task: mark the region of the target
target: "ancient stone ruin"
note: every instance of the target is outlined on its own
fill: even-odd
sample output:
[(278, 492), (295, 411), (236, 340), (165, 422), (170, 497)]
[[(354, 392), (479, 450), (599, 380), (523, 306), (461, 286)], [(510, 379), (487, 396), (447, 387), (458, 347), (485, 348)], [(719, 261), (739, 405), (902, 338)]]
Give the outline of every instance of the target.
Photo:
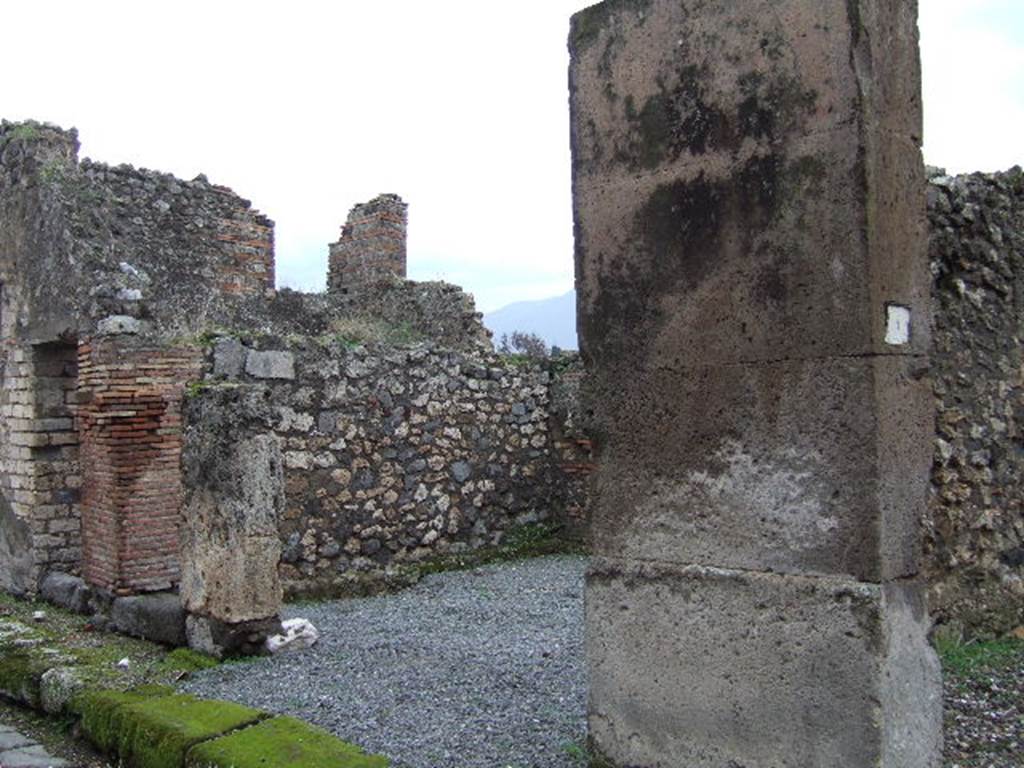
[(571, 358), (552, 362), (510, 361), (495, 354), (470, 297), (453, 285), (405, 281), (405, 203), (391, 194), (354, 208), (338, 242), (330, 247), (329, 290), (319, 295), (274, 290), (273, 224), (228, 189), (207, 182), (78, 160), (76, 133), (32, 122), (0, 127), (0, 270), (4, 396), (0, 411), (0, 553), (0, 587), (19, 593), (43, 592), (88, 610), (105, 610), (121, 629), (184, 643), (216, 653), (253, 648), (274, 628), (283, 591), (321, 594), (367, 589), (398, 566), (496, 543), (517, 526), (547, 520), (563, 525), (582, 516), (579, 467), (587, 467), (586, 442), (552, 401), (574, 378)]
[[(403, 567), (500, 543), (519, 526), (544, 521), (589, 533), (594, 554), (587, 591), (592, 737), (596, 749), (620, 765), (932, 765), (938, 749), (937, 667), (926, 638), (931, 616), (950, 632), (999, 633), (1024, 624), (1024, 457), (1020, 443), (1024, 174), (951, 176), (922, 168), (914, 3), (610, 0), (575, 16), (571, 33), (574, 182), (580, 327), (587, 376), (573, 357), (541, 363), (496, 356), (471, 298), (456, 286), (406, 280), (406, 203), (391, 194), (354, 207), (330, 253), (325, 294), (275, 290), (273, 223), (230, 190), (207, 181), (79, 160), (76, 132), (31, 122), (0, 126), (0, 587), (104, 614), (120, 630), (219, 654), (256, 651), (278, 628), (281, 596), (360, 593), (401, 582)], [(592, 437), (600, 470), (587, 488)]]
[(578, 307), (598, 466), (591, 512), (593, 550), (586, 591), (590, 737), (596, 751), (620, 766), (935, 766), (942, 755), (940, 666), (931, 647), (920, 561), (920, 523), (926, 508), (934, 422), (928, 367), (930, 311), (915, 3), (610, 0), (573, 18), (571, 92)]

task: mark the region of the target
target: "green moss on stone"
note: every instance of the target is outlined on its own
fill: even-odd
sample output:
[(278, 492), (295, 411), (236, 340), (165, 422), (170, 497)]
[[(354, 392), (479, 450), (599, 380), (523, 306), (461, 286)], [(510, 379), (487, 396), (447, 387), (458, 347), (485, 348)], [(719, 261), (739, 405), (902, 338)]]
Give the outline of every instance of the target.
[(39, 130), (35, 125), (28, 123), (24, 123), (16, 126), (8, 132), (7, 136), (10, 141), (30, 141), (38, 139), (41, 135)]
[(172, 672), (194, 672), (218, 666), (220, 662), (215, 658), (188, 648), (177, 648), (170, 652), (158, 665), (161, 671)]
[(46, 667), (27, 650), (20, 649), (15, 646), (0, 647), (0, 692), (14, 700), (34, 708), (40, 707), (40, 679)]
[(602, 29), (606, 28), (614, 12), (619, 11), (632, 11), (638, 14), (644, 13), (650, 6), (650, 0), (607, 0), (577, 12), (571, 19), (570, 46), (574, 52), (581, 52), (597, 40)]
[(166, 689), (159, 688), (155, 690), (140, 690), (124, 692), (105, 691), (88, 694), (79, 698), (75, 705), (82, 713), (82, 730), (103, 751), (117, 754), (123, 763), (143, 768), (181, 768), (189, 749), (195, 745), (257, 722), (265, 716), (260, 711), (229, 702), (213, 700), (199, 700), (189, 695), (165, 694)]
[(330, 766), (334, 768), (387, 768), (389, 761), (384, 756), (368, 755), (355, 746), (340, 740), (326, 732), (290, 717), (276, 717), (251, 727), (193, 747), (187, 755), (186, 768), (314, 768)]
[(70, 709), (81, 716), (81, 727), (86, 736), (102, 751), (111, 753), (117, 750), (119, 731), (124, 710), (128, 704), (141, 700), (151, 695), (171, 695), (163, 692), (119, 691), (86, 691), (73, 698), (70, 704)]

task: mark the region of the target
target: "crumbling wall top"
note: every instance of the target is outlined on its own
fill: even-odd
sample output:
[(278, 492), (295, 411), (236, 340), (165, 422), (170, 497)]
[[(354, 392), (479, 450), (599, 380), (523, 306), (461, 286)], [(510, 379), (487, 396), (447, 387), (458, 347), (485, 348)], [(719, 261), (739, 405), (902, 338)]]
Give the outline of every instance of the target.
[(215, 323), (228, 315), (239, 297), (271, 293), (274, 284), (273, 223), (224, 186), (211, 185), (202, 175), (191, 181), (126, 165), (113, 167), (78, 158), (77, 132), (35, 122), (5, 123), (0, 124), (0, 278), (5, 287), (6, 332), (31, 341), (109, 333), (143, 333), (180, 334)]

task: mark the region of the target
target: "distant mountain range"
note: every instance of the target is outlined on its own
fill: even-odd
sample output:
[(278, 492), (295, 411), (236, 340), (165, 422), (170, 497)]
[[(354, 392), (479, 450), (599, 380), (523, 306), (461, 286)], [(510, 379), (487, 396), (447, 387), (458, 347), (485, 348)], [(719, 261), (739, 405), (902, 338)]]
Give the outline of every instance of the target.
[(563, 295), (541, 300), (517, 302), (484, 315), (483, 322), (493, 333), (496, 347), (504, 333), (510, 335), (515, 331), (533, 333), (541, 337), (550, 346), (556, 346), (565, 350), (573, 350), (578, 349), (576, 330), (576, 311), (575, 292), (571, 291)]

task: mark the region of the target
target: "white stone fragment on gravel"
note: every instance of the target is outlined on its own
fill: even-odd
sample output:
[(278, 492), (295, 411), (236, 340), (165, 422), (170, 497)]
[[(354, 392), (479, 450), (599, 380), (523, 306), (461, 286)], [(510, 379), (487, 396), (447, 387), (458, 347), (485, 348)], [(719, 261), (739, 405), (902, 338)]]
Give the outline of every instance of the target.
[(266, 641), (266, 648), (272, 655), (284, 651), (298, 650), (312, 647), (320, 639), (320, 634), (313, 624), (305, 619), (297, 618), (287, 620), (282, 623), (283, 634), (268, 637)]

